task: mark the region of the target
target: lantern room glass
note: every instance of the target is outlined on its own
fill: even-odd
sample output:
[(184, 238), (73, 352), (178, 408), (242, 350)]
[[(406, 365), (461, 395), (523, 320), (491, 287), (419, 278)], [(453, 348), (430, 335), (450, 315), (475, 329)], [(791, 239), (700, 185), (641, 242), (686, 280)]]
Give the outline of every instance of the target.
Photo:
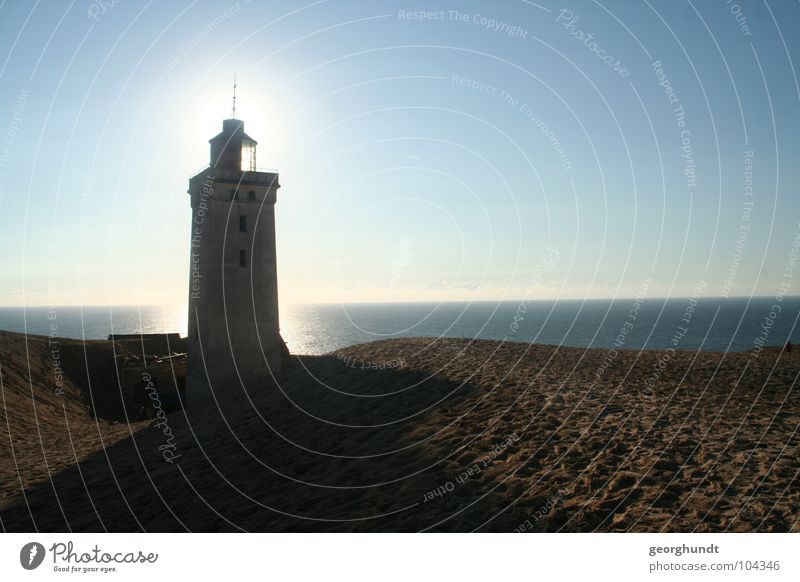
[(241, 156), (241, 171), (256, 171), (256, 142), (254, 141), (246, 139), (242, 141)]

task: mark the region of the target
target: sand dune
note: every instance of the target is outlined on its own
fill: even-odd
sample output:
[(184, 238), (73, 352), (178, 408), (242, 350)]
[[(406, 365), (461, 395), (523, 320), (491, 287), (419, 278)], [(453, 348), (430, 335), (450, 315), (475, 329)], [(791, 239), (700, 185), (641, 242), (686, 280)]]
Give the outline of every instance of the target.
[(3, 496), (2, 527), (9, 531), (241, 531), (800, 531), (799, 456), (796, 430), (800, 421), (800, 398), (796, 389), (799, 355), (772, 348), (759, 355), (680, 352), (610, 352), (493, 341), (402, 339), (358, 345), (330, 355), (294, 357), (294, 365), (277, 378), (207, 410), (170, 414), (164, 422), (113, 423), (89, 414), (85, 390), (69, 382), (62, 397), (53, 394), (46, 340), (21, 336), (1, 333), (3, 390), (0, 484)]

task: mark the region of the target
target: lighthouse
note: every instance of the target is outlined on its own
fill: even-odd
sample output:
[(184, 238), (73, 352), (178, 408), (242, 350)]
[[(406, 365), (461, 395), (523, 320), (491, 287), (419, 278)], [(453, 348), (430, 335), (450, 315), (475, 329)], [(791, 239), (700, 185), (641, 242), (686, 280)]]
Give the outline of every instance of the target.
[(210, 140), (210, 159), (208, 167), (189, 179), (189, 192), (192, 211), (189, 285), (188, 349), (186, 403), (189, 408), (199, 405), (212, 405), (215, 399), (243, 396), (251, 390), (268, 384), (273, 375), (288, 362), (288, 351), (280, 334), (276, 254), (275, 208), (279, 186), (278, 172), (259, 170), (256, 165), (256, 141), (245, 133), (244, 122), (235, 118), (235, 105), (232, 118), (223, 120), (221, 132)]

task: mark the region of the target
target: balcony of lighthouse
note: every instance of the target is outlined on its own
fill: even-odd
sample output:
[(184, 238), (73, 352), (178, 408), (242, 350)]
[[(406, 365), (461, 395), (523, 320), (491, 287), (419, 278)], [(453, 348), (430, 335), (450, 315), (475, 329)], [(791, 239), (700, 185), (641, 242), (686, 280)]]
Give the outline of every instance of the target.
[(278, 175), (278, 170), (273, 168), (267, 168), (259, 167), (249, 171), (242, 171), (233, 169), (221, 168), (215, 168), (207, 165), (202, 168), (192, 173), (189, 179), (193, 180), (199, 177), (212, 176), (219, 179), (240, 181), (240, 179), (244, 181), (247, 180), (255, 182), (268, 183), (272, 181), (272, 176)]

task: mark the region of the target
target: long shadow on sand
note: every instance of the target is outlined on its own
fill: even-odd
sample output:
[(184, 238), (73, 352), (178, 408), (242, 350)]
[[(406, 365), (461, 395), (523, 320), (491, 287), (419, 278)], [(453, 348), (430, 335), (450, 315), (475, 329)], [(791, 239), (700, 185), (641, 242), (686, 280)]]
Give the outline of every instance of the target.
[[(33, 487), (0, 514), (5, 531), (325, 531), (472, 531), (505, 506), (504, 486), (480, 467), (485, 463), (499, 463), (516, 448), (496, 431), (494, 452), (469, 444), (487, 427), (467, 427), (461, 417), (480, 402), (483, 395), (473, 384), (461, 384), (408, 369), (362, 369), (359, 362), (345, 362), (332, 356), (294, 357), (294, 364), (273, 382), (230, 397), (222, 404), (189, 415), (171, 414), (161, 426), (153, 425), (53, 476), (52, 481)], [(525, 517), (507, 512), (490, 524), (490, 529), (511, 530)]]

